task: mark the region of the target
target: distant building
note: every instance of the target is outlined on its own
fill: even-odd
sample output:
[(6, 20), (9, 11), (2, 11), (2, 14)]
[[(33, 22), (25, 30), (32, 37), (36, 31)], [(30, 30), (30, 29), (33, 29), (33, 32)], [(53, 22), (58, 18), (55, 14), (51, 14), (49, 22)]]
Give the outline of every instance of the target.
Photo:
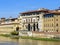
[(20, 24), (18, 20), (18, 18), (12, 18), (8, 19), (2, 18), (1, 18), (0, 22), (1, 20), (0, 27), (0, 33), (9, 33), (15, 30), (16, 32), (16, 29), (18, 26), (20, 31)]

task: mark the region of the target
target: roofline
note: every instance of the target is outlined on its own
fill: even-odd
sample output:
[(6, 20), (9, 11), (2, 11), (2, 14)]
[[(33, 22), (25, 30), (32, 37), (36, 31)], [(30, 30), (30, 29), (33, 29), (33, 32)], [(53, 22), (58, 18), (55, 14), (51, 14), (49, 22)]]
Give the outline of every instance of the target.
[(25, 12), (19, 13), (22, 14), (27, 14), (37, 12), (42, 12), (49, 13), (56, 14), (60, 14), (60, 12), (55, 10), (50, 10), (45, 9), (41, 10), (34, 10)]
[(21, 14), (25, 14), (37, 12), (48, 12), (48, 10), (31, 10), (33, 11), (29, 11), (20, 13)]

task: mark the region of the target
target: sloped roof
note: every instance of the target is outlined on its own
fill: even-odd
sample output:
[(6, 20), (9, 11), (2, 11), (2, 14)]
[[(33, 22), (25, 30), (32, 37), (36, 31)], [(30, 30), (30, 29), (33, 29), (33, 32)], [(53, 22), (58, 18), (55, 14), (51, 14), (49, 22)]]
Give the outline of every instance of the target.
[(48, 12), (48, 9), (40, 9), (42, 10), (38, 9), (40, 10), (33, 10), (25, 12), (19, 13), (21, 14), (25, 14), (37, 12)]

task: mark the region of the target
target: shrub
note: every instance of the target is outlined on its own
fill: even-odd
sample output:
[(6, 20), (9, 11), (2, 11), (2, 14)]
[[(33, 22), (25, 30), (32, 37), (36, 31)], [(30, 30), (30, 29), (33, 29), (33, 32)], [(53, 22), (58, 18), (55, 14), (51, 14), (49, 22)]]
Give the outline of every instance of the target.
[(19, 35), (19, 32), (18, 31), (15, 31), (11, 32), (11, 35)]

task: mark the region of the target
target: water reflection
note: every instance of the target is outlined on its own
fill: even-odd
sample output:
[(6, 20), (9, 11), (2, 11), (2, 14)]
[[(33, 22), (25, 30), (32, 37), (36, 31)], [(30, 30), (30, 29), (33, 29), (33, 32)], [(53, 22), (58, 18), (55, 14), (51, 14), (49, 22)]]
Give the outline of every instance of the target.
[(27, 45), (60, 45), (60, 42), (56, 42), (48, 41), (40, 41), (34, 40), (30, 40), (22, 39), (24, 40), (19, 40), (20, 44), (22, 45), (26, 44)]
[(36, 40), (24, 39), (12, 39), (5, 37), (0, 37), (0, 45), (60, 45), (60, 42), (47, 41), (40, 41)]

